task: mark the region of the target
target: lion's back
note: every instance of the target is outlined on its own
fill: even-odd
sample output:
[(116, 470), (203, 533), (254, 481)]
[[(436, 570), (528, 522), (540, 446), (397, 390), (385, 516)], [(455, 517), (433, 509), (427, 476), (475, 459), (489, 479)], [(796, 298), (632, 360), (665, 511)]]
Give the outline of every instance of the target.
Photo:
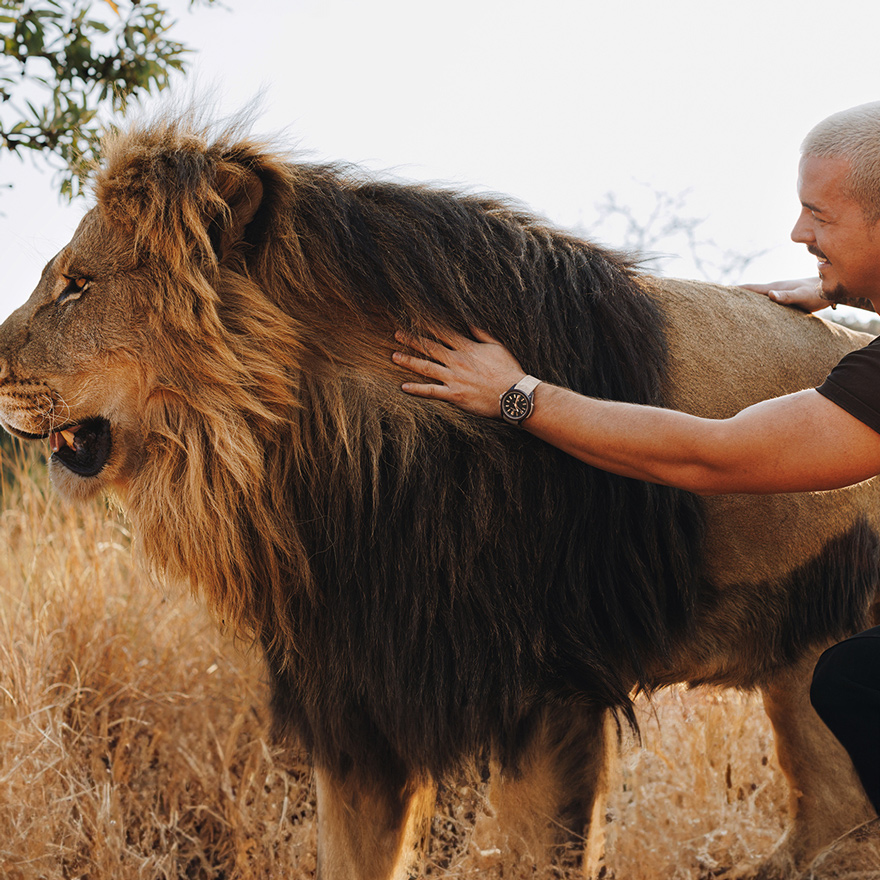
[(669, 354), (669, 380), (668, 401), (671, 406), (704, 417), (725, 418), (758, 401), (819, 385), (830, 370), (847, 352), (867, 344), (872, 337), (774, 303), (766, 297), (746, 290), (691, 281), (649, 278), (643, 284), (667, 319), (666, 338)]
[[(775, 495), (723, 495), (702, 499), (706, 525), (704, 552), (706, 582), (718, 594), (713, 608), (702, 616), (709, 641), (725, 626), (755, 656), (754, 638), (769, 638), (780, 644), (829, 637), (820, 623), (822, 602), (829, 617), (858, 616), (858, 590), (867, 591), (876, 579), (876, 556), (880, 540), (880, 477), (842, 490)], [(645, 285), (667, 321), (669, 404), (699, 416), (725, 418), (759, 401), (819, 385), (835, 364), (849, 351), (865, 345), (871, 337), (773, 303), (765, 297), (743, 290), (685, 281), (646, 279)], [(685, 677), (711, 679), (722, 666), (733, 669), (732, 655), (718, 656), (699, 670), (685, 670)], [(847, 590), (846, 579), (859, 582), (854, 594)], [(815, 631), (794, 633), (795, 626)], [(813, 617), (807, 603), (816, 606)]]

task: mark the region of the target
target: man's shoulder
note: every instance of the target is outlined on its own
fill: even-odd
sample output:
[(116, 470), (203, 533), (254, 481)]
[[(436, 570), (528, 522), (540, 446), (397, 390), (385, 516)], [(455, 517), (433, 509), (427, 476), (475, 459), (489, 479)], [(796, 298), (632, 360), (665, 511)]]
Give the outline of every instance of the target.
[(815, 390), (876, 431), (880, 432), (880, 337), (876, 337), (863, 347), (847, 354), (834, 368), (822, 384)]

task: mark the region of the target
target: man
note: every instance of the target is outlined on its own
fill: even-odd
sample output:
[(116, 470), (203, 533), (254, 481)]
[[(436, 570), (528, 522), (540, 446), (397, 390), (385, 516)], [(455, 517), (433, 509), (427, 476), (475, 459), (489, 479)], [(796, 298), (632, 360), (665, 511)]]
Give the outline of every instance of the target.
[[(526, 376), (517, 361), (494, 338), (475, 330), (475, 341), (455, 334), (438, 335), (439, 342), (399, 335), (400, 341), (427, 358), (395, 352), (396, 363), (434, 381), (430, 384), (409, 381), (402, 386), (407, 393), (449, 401), (474, 414), (499, 418), (499, 397), (519, 384), (534, 404), (529, 416), (519, 423), (524, 429), (589, 464), (628, 477), (674, 486), (702, 494), (791, 492), (840, 488), (880, 474), (880, 338), (843, 359), (821, 387), (759, 403), (726, 420), (712, 420), (674, 411), (589, 398)], [(797, 191), (803, 208), (791, 235), (818, 258), (819, 278), (752, 287), (777, 301), (813, 311), (839, 301), (880, 311), (880, 101), (836, 114), (816, 126), (803, 142)], [(874, 808), (880, 811), (880, 626), (832, 647), (818, 662), (811, 695), (817, 711), (850, 754)]]

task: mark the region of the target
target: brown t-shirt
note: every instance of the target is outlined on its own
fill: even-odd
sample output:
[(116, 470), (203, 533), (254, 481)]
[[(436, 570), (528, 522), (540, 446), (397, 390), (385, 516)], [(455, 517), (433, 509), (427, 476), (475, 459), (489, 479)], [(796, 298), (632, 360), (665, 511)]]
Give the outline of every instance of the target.
[(817, 391), (880, 434), (880, 336), (863, 348), (847, 354), (831, 372)]

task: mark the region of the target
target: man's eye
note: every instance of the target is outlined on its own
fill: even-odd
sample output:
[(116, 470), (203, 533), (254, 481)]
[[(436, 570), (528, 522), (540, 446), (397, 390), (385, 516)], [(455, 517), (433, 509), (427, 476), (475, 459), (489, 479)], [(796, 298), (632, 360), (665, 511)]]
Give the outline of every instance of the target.
[(68, 300), (72, 300), (78, 298), (88, 287), (90, 283), (90, 279), (82, 276), (65, 276), (67, 284), (56, 299), (56, 304), (60, 304)]

